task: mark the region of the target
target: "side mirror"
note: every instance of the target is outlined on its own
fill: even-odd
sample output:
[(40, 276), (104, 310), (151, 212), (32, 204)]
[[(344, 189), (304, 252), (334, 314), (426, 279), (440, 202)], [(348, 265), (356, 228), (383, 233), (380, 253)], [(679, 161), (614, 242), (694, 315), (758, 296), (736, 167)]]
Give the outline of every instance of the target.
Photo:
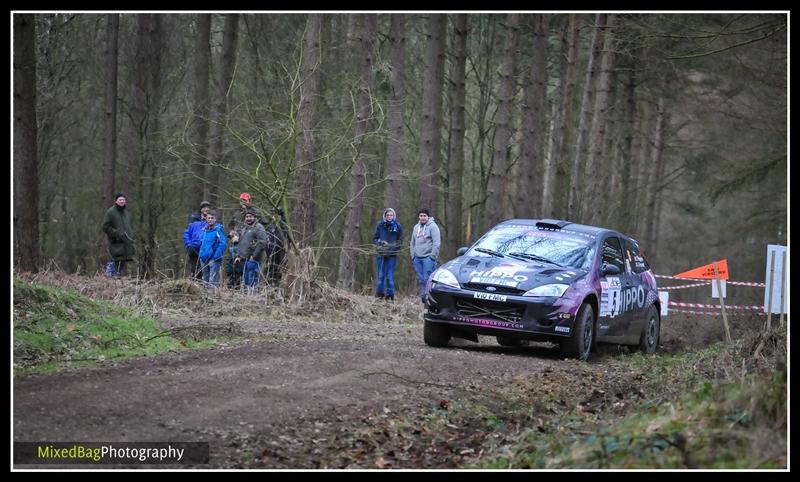
[(469, 249), (469, 247), (462, 247), (457, 250), (457, 256), (461, 256), (465, 254)]
[(607, 275), (617, 275), (621, 274), (621, 270), (620, 269), (617, 265), (609, 264), (604, 262), (601, 269), (602, 275), (606, 276)]

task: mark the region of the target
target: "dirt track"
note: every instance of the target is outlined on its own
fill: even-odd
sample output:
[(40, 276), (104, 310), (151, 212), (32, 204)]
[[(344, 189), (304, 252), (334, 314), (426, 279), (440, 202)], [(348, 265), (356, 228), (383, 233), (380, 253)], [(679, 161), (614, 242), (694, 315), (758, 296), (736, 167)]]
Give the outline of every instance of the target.
[[(443, 401), (456, 399), (462, 389), (498, 388), (518, 374), (543, 371), (559, 374), (575, 370), (575, 361), (562, 361), (557, 350), (545, 344), (518, 348), (499, 347), (491, 338), (482, 337), (480, 346), (466, 341), (451, 342), (456, 348), (434, 349), (422, 343), (422, 321), (385, 324), (306, 322), (243, 322), (244, 331), (264, 337), (243, 344), (135, 360), (103, 367), (14, 380), (14, 441), (210, 441), (212, 467), (238, 467), (237, 455), (250, 440), (276, 447), (274, 451), (259, 449), (264, 467), (315, 468), (315, 449), (302, 441), (313, 437), (324, 439), (326, 432), (350, 425), (357, 426), (366, 415), (377, 411), (392, 415), (431, 410)], [(608, 351), (590, 360), (588, 370), (605, 371), (609, 358), (615, 356)], [(664, 328), (664, 342), (670, 343), (669, 327)], [(182, 322), (173, 320), (163, 323), (170, 327)]]

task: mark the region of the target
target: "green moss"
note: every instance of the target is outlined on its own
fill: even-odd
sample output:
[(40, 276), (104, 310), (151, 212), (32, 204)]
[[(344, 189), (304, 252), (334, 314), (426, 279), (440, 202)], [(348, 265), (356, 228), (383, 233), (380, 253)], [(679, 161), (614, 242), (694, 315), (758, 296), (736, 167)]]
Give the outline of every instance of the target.
[(16, 374), (45, 373), (60, 369), (95, 365), (101, 362), (203, 347), (213, 345), (215, 340), (209, 339), (195, 341), (178, 339), (160, 328), (154, 319), (104, 301), (97, 301), (78, 294), (55, 287), (34, 285), (15, 278), (14, 283), (14, 368)]

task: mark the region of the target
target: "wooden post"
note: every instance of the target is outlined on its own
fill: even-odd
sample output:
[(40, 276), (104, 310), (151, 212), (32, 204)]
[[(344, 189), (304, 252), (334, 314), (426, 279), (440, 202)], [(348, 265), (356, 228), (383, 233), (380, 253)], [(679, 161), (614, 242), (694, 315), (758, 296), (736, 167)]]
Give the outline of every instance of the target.
[(727, 320), (726, 310), (725, 308), (724, 299), (722, 295), (722, 291), (717, 264), (715, 261), (713, 264), (715, 281), (717, 288), (722, 311), (722, 315), (724, 327), (726, 335), (727, 342), (731, 344), (732, 340)]
[(784, 296), (785, 292), (786, 272), (786, 257), (788, 253), (788, 248), (783, 252), (782, 259), (782, 273), (780, 303), (780, 308), (779, 325), (782, 329), (784, 326), (784, 317), (785, 307)]
[(771, 255), (769, 280), (769, 287), (767, 301), (767, 321), (766, 328), (768, 332), (771, 328), (772, 301), (774, 279), (775, 251), (772, 251)]

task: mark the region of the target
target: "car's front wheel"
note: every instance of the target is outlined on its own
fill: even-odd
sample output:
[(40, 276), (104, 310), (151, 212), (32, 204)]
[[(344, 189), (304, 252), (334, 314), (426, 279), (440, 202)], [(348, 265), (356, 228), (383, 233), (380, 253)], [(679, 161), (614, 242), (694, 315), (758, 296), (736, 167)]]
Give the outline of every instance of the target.
[(561, 340), (560, 345), (562, 356), (569, 358), (576, 358), (580, 360), (587, 360), (592, 347), (594, 339), (594, 314), (592, 306), (585, 302), (578, 311), (573, 328), (572, 337)]
[(652, 354), (657, 351), (660, 335), (660, 321), (659, 314), (655, 306), (651, 305), (647, 312), (646, 321), (640, 338), (640, 342), (638, 348), (642, 353), (648, 354)]
[(449, 330), (440, 324), (427, 321), (424, 321), (424, 340), (427, 345), (433, 347), (443, 347), (447, 345), (451, 337)]

